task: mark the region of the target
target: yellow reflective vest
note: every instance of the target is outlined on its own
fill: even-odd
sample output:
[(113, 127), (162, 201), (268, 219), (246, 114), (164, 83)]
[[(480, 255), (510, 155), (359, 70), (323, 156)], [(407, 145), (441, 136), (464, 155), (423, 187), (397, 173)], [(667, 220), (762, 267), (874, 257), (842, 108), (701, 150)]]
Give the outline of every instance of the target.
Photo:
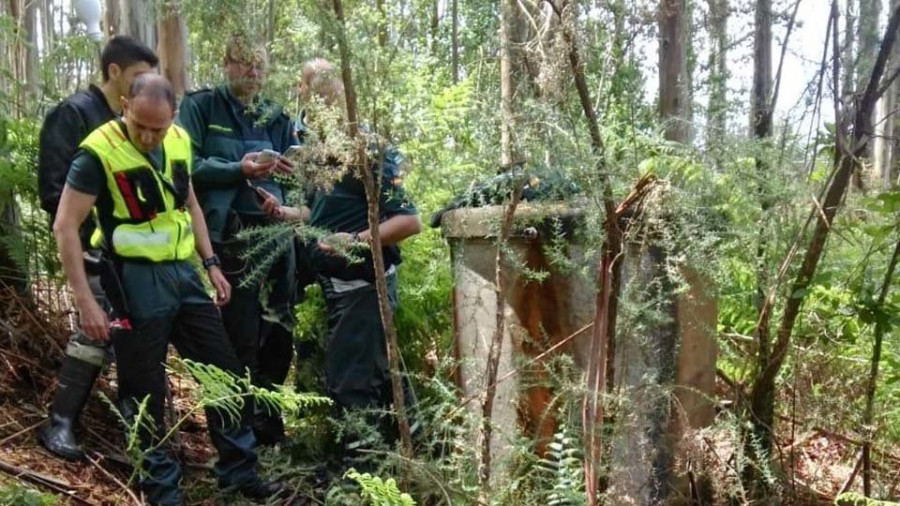
[(98, 211), (103, 238), (114, 254), (122, 258), (158, 262), (189, 259), (194, 251), (194, 240), (190, 214), (186, 207), (192, 163), (190, 138), (184, 130), (174, 124), (170, 127), (163, 141), (164, 167), (162, 172), (154, 169), (147, 156), (138, 150), (128, 139), (124, 125), (118, 120), (113, 120), (97, 128), (81, 143), (81, 147), (96, 155), (103, 167), (112, 204), (111, 210)]

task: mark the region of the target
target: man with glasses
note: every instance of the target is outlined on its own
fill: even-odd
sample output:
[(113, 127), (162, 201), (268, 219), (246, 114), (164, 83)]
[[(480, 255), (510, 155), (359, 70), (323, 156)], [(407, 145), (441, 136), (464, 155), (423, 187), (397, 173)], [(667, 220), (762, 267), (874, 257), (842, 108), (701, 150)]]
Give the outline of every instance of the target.
[[(296, 294), (294, 242), (281, 245), (282, 252), (263, 279), (244, 285), (245, 277), (262, 258), (242, 259), (248, 245), (236, 236), (243, 228), (267, 226), (272, 221), (261, 208), (257, 188), (264, 190), (284, 204), (287, 189), (273, 176), (293, 172), (293, 163), (278, 155), (297, 143), (290, 120), (279, 105), (259, 96), (265, 79), (268, 60), (265, 48), (245, 35), (238, 34), (231, 37), (226, 47), (224, 65), (226, 84), (190, 93), (182, 100), (177, 121), (189, 134), (192, 140), (194, 163), (193, 182), (209, 228), (210, 236), (226, 277), (234, 288), (230, 304), (223, 307), (223, 319), (232, 345), (243, 367), (249, 368), (255, 385), (266, 387), (285, 383), (292, 357), (293, 306)], [(283, 441), (284, 429), (280, 414), (258, 405), (253, 424), (258, 444), (274, 445)]]

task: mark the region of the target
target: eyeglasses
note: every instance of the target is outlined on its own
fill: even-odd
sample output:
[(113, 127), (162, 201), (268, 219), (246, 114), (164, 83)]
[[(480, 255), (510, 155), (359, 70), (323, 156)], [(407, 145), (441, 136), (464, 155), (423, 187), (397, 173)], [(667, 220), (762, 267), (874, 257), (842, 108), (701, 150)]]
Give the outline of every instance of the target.
[(266, 70), (266, 66), (265, 62), (259, 61), (246, 61), (228, 60), (228, 63), (233, 64), (237, 66), (244, 72), (250, 72), (251, 70), (255, 70), (259, 72), (263, 72)]

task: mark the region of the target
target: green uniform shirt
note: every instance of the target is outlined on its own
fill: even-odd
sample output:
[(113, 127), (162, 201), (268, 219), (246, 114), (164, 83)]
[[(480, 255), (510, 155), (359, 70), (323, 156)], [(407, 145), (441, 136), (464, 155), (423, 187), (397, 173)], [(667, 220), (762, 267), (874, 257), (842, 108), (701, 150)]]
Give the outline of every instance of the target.
[[(229, 209), (244, 215), (263, 216), (254, 192), (246, 184), (240, 166), (240, 161), (246, 153), (270, 149), (282, 153), (290, 146), (297, 144), (290, 119), (283, 114), (281, 106), (262, 99), (250, 107), (241, 104), (231, 93), (225, 85), (211, 89), (206, 89), (190, 93), (182, 100), (176, 121), (191, 135), (194, 157), (192, 180), (205, 215), (211, 238), (216, 242), (224, 241)], [(252, 181), (271, 193), (283, 203), (286, 195), (285, 187), (272, 178)]]
[[(334, 232), (357, 233), (368, 229), (368, 210), (365, 189), (362, 181), (354, 175), (348, 174), (334, 184), (330, 191), (319, 189), (309, 199), (308, 204), (311, 210), (310, 225)], [(379, 204), (379, 221), (383, 222), (394, 216), (401, 215), (417, 215), (418, 211), (403, 187), (401, 169), (402, 155), (395, 148), (387, 148), (384, 153), (382, 164), (381, 192)], [(365, 254), (363, 262), (356, 264), (348, 264), (344, 259), (323, 253), (313, 244), (310, 250), (310, 258), (320, 274), (345, 280), (360, 279), (371, 281), (374, 275), (369, 266), (371, 262), (371, 254)], [(394, 245), (383, 247), (386, 269), (401, 262), (399, 246)], [(377, 170), (378, 163), (373, 162), (370, 166), (370, 170)]]

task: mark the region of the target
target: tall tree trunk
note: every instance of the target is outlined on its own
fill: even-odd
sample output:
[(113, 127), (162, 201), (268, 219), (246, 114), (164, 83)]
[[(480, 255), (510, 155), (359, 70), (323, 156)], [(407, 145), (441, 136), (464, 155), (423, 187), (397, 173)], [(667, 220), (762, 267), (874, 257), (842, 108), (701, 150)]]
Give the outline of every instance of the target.
[[(510, 203), (505, 210), (497, 245), (495, 260), (495, 326), (490, 343), (484, 377), (485, 391), (482, 401), (482, 411), (480, 441), (481, 445), (478, 462), (479, 492), (478, 501), (480, 505), (487, 506), (490, 502), (490, 494), (492, 458), (493, 408), (496, 392), (496, 382), (506, 325), (506, 278), (504, 274), (503, 253), (509, 236), (520, 194), (519, 190), (513, 190)], [(512, 0), (500, 0), (500, 85), (501, 129), (500, 164), (504, 171), (513, 171), (512, 125), (513, 121), (512, 105), (514, 88), (513, 68), (511, 50), (512, 19), (515, 6)]]
[[(866, 80), (870, 77), (879, 42), (879, 18), (881, 11), (881, 0), (859, 0), (858, 21), (859, 32), (858, 37), (859, 47), (856, 70), (857, 71), (856, 90), (865, 90)], [(865, 189), (865, 181), (873, 179), (873, 167), (875, 142), (870, 142), (867, 146), (861, 166), (857, 173), (860, 177), (860, 187)], [(874, 110), (872, 115), (867, 118), (867, 122), (860, 126), (870, 135), (874, 134)]]
[(512, 123), (513, 119), (512, 110), (512, 99), (515, 87), (514, 83), (511, 47), (511, 20), (513, 7), (511, 3), (513, 0), (500, 0), (501, 13), (500, 20), (500, 80), (501, 132), (500, 159), (501, 167), (505, 170), (510, 170), (512, 162)]
[[(766, 368), (754, 380), (750, 395), (750, 405), (754, 416), (751, 421), (755, 433), (763, 435), (759, 442), (762, 454), (772, 455), (775, 407), (776, 380), (790, 348), (793, 329), (810, 284), (814, 276), (833, 222), (849, 185), (858, 160), (870, 138), (870, 134), (860, 127), (872, 113), (880, 94), (889, 83), (882, 83), (888, 57), (896, 41), (900, 20), (900, 6), (893, 10), (873, 67), (872, 74), (856, 108), (841, 109), (838, 104), (835, 168), (834, 175), (823, 199), (815, 203), (810, 216), (816, 223), (801, 265), (791, 286), (788, 290), (781, 320)], [(772, 308), (772, 293), (759, 320), (767, 320)], [(836, 26), (838, 15), (837, 0), (832, 1), (832, 19)], [(833, 33), (833, 55), (839, 52), (838, 35), (836, 29)], [(848, 129), (845, 115), (853, 113), (852, 128)], [(838, 81), (838, 61), (834, 60), (834, 83)]]
[(25, 80), (24, 72), (25, 70), (25, 53), (23, 45), (26, 36), (22, 33), (24, 29), (24, 13), (22, 4), (24, 0), (9, 0), (9, 14), (12, 20), (15, 24), (15, 36), (9, 47), (12, 64), (10, 68), (14, 77), (12, 91), (15, 91), (11, 95), (13, 98), (12, 110), (15, 118), (20, 118), (23, 114), (23, 106), (25, 102), (25, 88), (21, 85)]
[(398, 424), (402, 456), (408, 459), (412, 457), (412, 444), (404, 397), (398, 341), (388, 294), (381, 238), (379, 227), (379, 197), (381, 190), (381, 176), (382, 167), (378, 167), (379, 174), (374, 174), (369, 168), (365, 142), (359, 142), (359, 127), (360, 121), (351, 64), (350, 48), (346, 36), (346, 26), (343, 9), (342, 0), (331, 0), (337, 25), (336, 32), (341, 60), (341, 70), (345, 91), (345, 102), (350, 135), (358, 148), (356, 155), (356, 166), (360, 168), (361, 176), (366, 192), (368, 209), (367, 214), (369, 229), (371, 233), (371, 246), (375, 275), (375, 282), (381, 319), (385, 334), (387, 352), (391, 373), (393, 402)]
[(727, 129), (728, 104), (727, 99), (727, 83), (729, 75), (727, 64), (728, 44), (728, 19), (730, 14), (728, 0), (708, 0), (708, 5), (710, 16), (710, 31), (711, 45), (708, 63), (710, 70), (710, 84), (708, 108), (707, 144), (709, 149), (717, 150)]
[[(873, 160), (873, 176), (878, 179), (883, 189), (888, 189), (890, 185), (891, 162), (893, 155), (894, 144), (895, 123), (892, 112), (896, 105), (896, 96), (897, 88), (895, 83), (884, 95), (879, 102), (875, 115), (876, 119)], [(897, 61), (892, 56), (892, 62)]]
[(122, 18), (120, 0), (106, 0), (105, 4), (106, 8), (105, 15), (105, 27), (107, 35), (111, 37), (122, 32)]
[[(764, 310), (768, 286), (767, 231), (768, 213), (771, 207), (771, 203), (766, 182), (770, 176), (770, 168), (765, 158), (773, 128), (772, 109), (772, 0), (756, 0), (754, 38), (754, 73), (751, 103), (750, 129), (757, 142), (757, 150), (762, 152), (755, 159), (757, 191), (761, 209), (757, 242), (756, 263), (756, 305), (759, 317), (766, 317), (759, 321), (756, 332), (756, 374), (760, 376), (769, 364), (771, 345), (769, 313)], [(757, 443), (764, 440), (769, 435), (752, 432), (745, 437), (745, 447), (752, 460), (744, 468), (744, 482), (756, 499), (763, 499), (770, 494), (765, 482), (756, 471), (759, 465), (765, 465), (768, 454), (759, 452)], [(759, 415), (751, 410), (750, 419), (756, 419)]]
[(439, 26), (439, 4), (440, 0), (434, 0), (431, 4), (431, 17), (430, 32), (431, 44), (430, 51), (432, 56), (436, 57), (438, 52)]
[(379, 16), (377, 40), (379, 47), (384, 48), (387, 42), (387, 15), (385, 3), (385, 0), (376, 0), (376, 8)]
[(160, 61), (160, 71), (173, 85), (177, 94), (182, 96), (190, 85), (187, 70), (187, 61), (189, 61), (189, 47), (187, 37), (187, 29), (184, 18), (181, 13), (181, 4), (173, 1), (165, 3), (162, 7), (164, 11), (158, 22), (159, 44), (157, 50)]
[(660, 48), (659, 78), (660, 102), (660, 116), (665, 124), (665, 139), (686, 144), (690, 138), (688, 81), (687, 70), (687, 48), (686, 33), (687, 23), (686, 0), (660, 0), (659, 8)]
[(877, 316), (875, 325), (873, 351), (866, 391), (866, 401), (862, 425), (865, 435), (862, 450), (864, 495), (870, 498), (872, 491), (872, 471), (871, 448), (874, 437), (874, 404), (884, 337), (888, 326), (888, 315), (885, 311), (886, 300), (892, 281), (894, 271), (900, 258), (900, 239), (898, 239), (887, 270), (875, 308)]
[(453, 83), (456, 84), (459, 82), (459, 18), (458, 6), (459, 0), (451, 0), (452, 4), (451, 53), (451, 66)]
[[(53, 0), (43, 0), (42, 18), (43, 42), (44, 54), (48, 55), (53, 53), (57, 46), (57, 41), (60, 34), (57, 34), (55, 21), (56, 17), (56, 6)], [(57, 93), (61, 86), (61, 79), (58, 73), (54, 73), (53, 79), (49, 82), (45, 82), (44, 86), (49, 96), (56, 96)]]
[(871, 73), (880, 40), (879, 26), (879, 20), (881, 13), (881, 0), (858, 0), (858, 45), (858, 56), (856, 66), (856, 90), (864, 90)]
[(855, 47), (857, 39), (856, 18), (855, 10), (857, 6), (855, 0), (848, 0), (845, 2), (844, 33), (844, 43), (841, 49), (840, 65), (843, 76), (841, 83), (841, 97), (845, 100), (849, 100), (855, 91), (856, 59), (856, 54)]
[(275, 0), (268, 0), (267, 9), (266, 32), (266, 48), (271, 51), (271, 47), (274, 40), (276, 15), (276, 4)]
[(25, 73), (27, 104), (30, 105), (36, 104), (40, 87), (40, 64), (38, 42), (38, 16), (39, 0), (26, 0), (24, 22), (24, 28), (26, 32), (25, 59)]
[(122, 27), (119, 32), (121, 34), (129, 35), (139, 40), (147, 46), (152, 48), (157, 46), (156, 19), (157, 17), (153, 0), (120, 0), (120, 7)]
[(618, 300), (618, 289), (620, 285), (621, 273), (622, 232), (618, 226), (622, 210), (617, 208), (607, 174), (605, 146), (600, 130), (598, 117), (591, 96), (579, 50), (577, 23), (577, 2), (570, 1), (560, 10), (556, 10), (568, 52), (568, 59), (578, 97), (588, 130), (603, 198), (605, 238), (601, 258), (596, 267), (596, 284), (598, 291), (595, 301), (595, 311), (586, 376), (586, 387), (582, 407), (583, 442), (584, 448), (584, 475), (586, 499), (589, 506), (597, 506), (599, 474), (598, 470), (601, 462), (604, 409), (602, 396), (606, 392), (607, 368), (611, 343), (615, 343)]

